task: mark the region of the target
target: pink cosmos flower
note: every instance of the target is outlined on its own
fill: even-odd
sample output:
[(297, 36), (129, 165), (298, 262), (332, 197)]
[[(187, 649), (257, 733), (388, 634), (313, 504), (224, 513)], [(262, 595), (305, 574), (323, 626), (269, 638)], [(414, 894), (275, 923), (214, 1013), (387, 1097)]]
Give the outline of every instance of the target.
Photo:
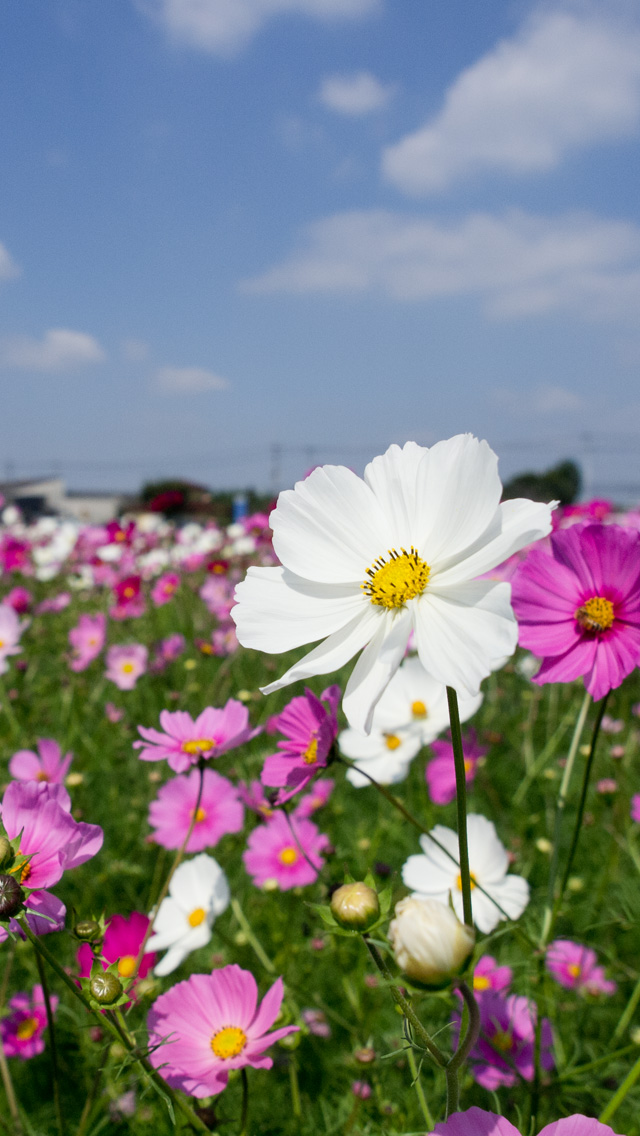
[(2, 598), (2, 603), (12, 607), (17, 614), (24, 614), (28, 612), (33, 601), (32, 593), (23, 587), (17, 586), (12, 589)]
[(69, 642), (73, 651), (73, 655), (69, 665), (74, 672), (80, 672), (86, 669), (90, 664), (100, 653), (104, 647), (106, 634), (106, 617), (102, 612), (95, 615), (82, 614), (76, 626), (69, 631)]
[(311, 820), (291, 818), (291, 828), (284, 813), (277, 810), (267, 824), (258, 826), (249, 836), (243, 858), (246, 869), (257, 887), (278, 887), (283, 890), (314, 883), (322, 864), (322, 852), (329, 844), (328, 837), (320, 832)]
[[(444, 805), (455, 799), (456, 793), (455, 766), (453, 748), (449, 734), (447, 739), (437, 740), (429, 744), (436, 756), (426, 765), (425, 776), (430, 798), (435, 804)], [(479, 761), (488, 751), (478, 744), (475, 731), (469, 730), (464, 739), (465, 771), (467, 785), (471, 784), (475, 778)]]
[[(430, 1136), (520, 1136), (519, 1131), (505, 1118), (474, 1106), (467, 1111), (454, 1113), (446, 1122), (437, 1124)], [(538, 1136), (615, 1136), (613, 1130), (607, 1125), (581, 1114), (574, 1114), (545, 1126)]]
[(534, 681), (539, 684), (558, 681), (565, 682), (584, 676), (586, 689), (596, 701), (620, 685), (624, 679), (640, 662), (640, 533), (614, 525), (579, 524), (551, 535), (551, 554), (533, 549), (515, 577), (512, 588), (512, 603), (520, 626), (519, 643), (544, 659)]
[(54, 739), (38, 739), (37, 746), (38, 753), (27, 750), (17, 751), (12, 757), (9, 763), (9, 771), (12, 778), (21, 781), (32, 781), (56, 783), (63, 783), (74, 755), (68, 753), (62, 758), (60, 746)]
[(221, 622), (228, 622), (229, 614), (234, 604), (234, 582), (221, 575), (210, 575), (200, 589), (199, 594), (209, 611), (213, 615)]
[(318, 1009), (311, 1008), (302, 1010), (301, 1015), (302, 1020), (311, 1034), (326, 1039), (332, 1037), (332, 1031), (324, 1013)]
[(354, 1095), (362, 1100), (366, 1100), (370, 1098), (372, 1094), (371, 1086), (367, 1082), (359, 1081), (354, 1081), (351, 1086), (351, 1090)]
[(596, 789), (599, 794), (611, 794), (617, 792), (618, 785), (615, 779), (611, 778), (601, 778), (596, 785)]
[(115, 706), (115, 704), (111, 702), (107, 702), (105, 705), (105, 714), (110, 722), (115, 723), (121, 721), (124, 716), (124, 710)]
[[(123, 978), (130, 978), (134, 973), (138, 954), (145, 937), (149, 924), (148, 916), (134, 911), (128, 918), (117, 914), (112, 916), (108, 923), (102, 946), (103, 967), (106, 971), (108, 965), (118, 961), (118, 974)], [(89, 977), (94, 956), (88, 943), (82, 943), (79, 948), (76, 956), (79, 969), (79, 977)], [(156, 953), (145, 953), (142, 958), (136, 980), (142, 980), (154, 966), (157, 958)]]
[(151, 590), (151, 596), (153, 603), (157, 606), (163, 606), (172, 600), (180, 584), (180, 578), (178, 574), (174, 572), (168, 572), (159, 577)]
[(294, 816), (298, 818), (305, 818), (310, 816), (318, 809), (326, 805), (335, 786), (335, 782), (327, 777), (316, 781), (311, 791), (303, 796), (299, 801), (294, 812)]
[[(530, 1082), (534, 1075), (534, 1062), (536, 1006), (525, 997), (511, 995), (505, 998), (500, 994), (487, 991), (479, 1000), (481, 1023), (481, 1035), (470, 1055), (471, 1071), (475, 1080), (485, 1088), (491, 1091), (502, 1085), (510, 1086), (515, 1083), (518, 1075)], [(541, 1064), (543, 1069), (553, 1069), (554, 1062), (551, 1054), (552, 1038), (551, 1026), (547, 1019), (543, 1019), (541, 1033)], [(454, 1028), (459, 1031), (459, 1014), (454, 1011)]]
[(130, 644), (125, 646), (113, 646), (109, 648), (106, 658), (107, 668), (105, 672), (105, 677), (113, 682), (122, 690), (130, 690), (134, 688), (138, 679), (147, 669), (148, 650), (143, 644)]
[(288, 800), (305, 787), (320, 770), (325, 767), (337, 734), (337, 706), (341, 696), (340, 686), (334, 685), (325, 690), (319, 699), (307, 688), (303, 696), (295, 697), (280, 714), (273, 717), (270, 723), (286, 738), (277, 743), (280, 753), (271, 755), (266, 758), (261, 777), (264, 785), (281, 788), (275, 803), (281, 804)]
[[(47, 1017), (43, 991), (41, 985), (36, 985), (30, 994), (23, 992), (18, 993), (9, 999), (8, 1006), (12, 1012), (0, 1021), (0, 1031), (5, 1054), (9, 1057), (17, 1057), (26, 1060), (43, 1052), (45, 1047), (43, 1037), (44, 1030), (47, 1026)], [(55, 1013), (59, 1000), (56, 995), (50, 995), (51, 1010)]]
[(160, 673), (165, 670), (169, 663), (173, 661), (183, 653), (186, 647), (186, 641), (183, 635), (176, 633), (163, 639), (157, 644), (150, 667), (151, 672), (156, 673)]
[[(203, 776), (203, 790), (192, 833), (186, 846), (186, 852), (197, 852), (214, 847), (225, 834), (239, 832), (244, 824), (244, 809), (238, 793), (230, 781), (213, 770), (205, 769)], [(169, 849), (180, 847), (190, 827), (198, 794), (199, 772), (195, 768), (190, 774), (176, 777), (164, 784), (149, 809), (149, 825), (156, 830), (153, 837), (155, 842)]]
[(133, 742), (134, 748), (141, 750), (139, 757), (146, 762), (167, 759), (171, 768), (178, 773), (185, 772), (201, 758), (215, 758), (231, 749), (238, 747), (257, 735), (261, 730), (249, 727), (248, 709), (240, 702), (231, 698), (223, 708), (207, 707), (195, 720), (185, 711), (161, 711), (160, 724), (164, 732), (139, 726), (138, 730), (144, 741)]
[(212, 632), (212, 653), (219, 657), (227, 657), (235, 653), (239, 647), (239, 643), (236, 632), (235, 626), (232, 622), (228, 621)]
[(512, 969), (507, 966), (499, 966), (493, 956), (483, 955), (478, 961), (475, 967), (473, 978), (473, 990), (477, 999), (489, 992), (499, 992), (507, 990), (512, 980)]
[(283, 981), (279, 977), (257, 1007), (257, 984), (251, 973), (234, 964), (213, 971), (211, 975), (196, 974), (174, 986), (154, 1002), (148, 1018), (150, 1061), (169, 1085), (199, 1098), (217, 1094), (227, 1086), (229, 1071), (247, 1066), (270, 1069), (273, 1061), (264, 1051), (276, 1041), (297, 1030), (298, 1026), (287, 1026), (267, 1033), (279, 1013), (283, 995)]
[(142, 580), (139, 575), (130, 575), (118, 581), (114, 587), (116, 602), (109, 610), (109, 615), (114, 619), (119, 621), (129, 618), (137, 618), (145, 612), (145, 602), (141, 590)]
[(603, 967), (597, 965), (597, 956), (594, 950), (569, 940), (555, 940), (549, 947), (546, 958), (546, 967), (558, 983), (567, 988), (576, 990), (581, 993), (594, 995), (615, 993), (618, 985), (613, 981), (606, 979)]
[(268, 820), (274, 816), (275, 810), (272, 802), (266, 794), (260, 781), (254, 780), (247, 784), (241, 781), (237, 785), (238, 792), (244, 805), (259, 816), (261, 820)]
[(8, 605), (0, 603), (0, 674), (4, 674), (8, 669), (7, 657), (20, 653), (22, 649), (18, 644), (20, 637), (24, 628), (21, 624), (16, 611)]
[(35, 607), (35, 614), (54, 613), (62, 611), (71, 603), (71, 594), (68, 592), (62, 592), (57, 595), (44, 600)]
[(624, 730), (625, 722), (621, 719), (615, 719), (606, 713), (602, 718), (601, 723), (601, 728), (604, 733), (609, 734), (616, 734), (620, 733)]

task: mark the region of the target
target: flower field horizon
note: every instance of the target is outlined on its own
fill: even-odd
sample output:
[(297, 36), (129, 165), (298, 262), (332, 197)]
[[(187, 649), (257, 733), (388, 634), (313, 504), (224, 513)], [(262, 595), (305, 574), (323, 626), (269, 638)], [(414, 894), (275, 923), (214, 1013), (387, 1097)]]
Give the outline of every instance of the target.
[(552, 1136), (640, 1136), (640, 511), (599, 501), (563, 509), (532, 502), (503, 502), (494, 454), (468, 435), (425, 449), (411, 442), (371, 461), (363, 480), (342, 467), (322, 467), (280, 495), (276, 509), (221, 527), (212, 520), (177, 522), (142, 512), (97, 527), (46, 517), (27, 524), (13, 506), (4, 507), (0, 525), (0, 727), (3, 760), (0, 847), (0, 1123), (13, 1136), (81, 1136), (208, 1131), (226, 1136), (324, 1134), (482, 1136)]

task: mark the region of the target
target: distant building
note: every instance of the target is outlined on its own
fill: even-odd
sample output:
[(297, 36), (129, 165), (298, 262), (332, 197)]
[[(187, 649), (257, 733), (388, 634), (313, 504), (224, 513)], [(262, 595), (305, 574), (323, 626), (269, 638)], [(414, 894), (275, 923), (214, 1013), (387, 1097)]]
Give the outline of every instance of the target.
[(4, 498), (6, 504), (14, 504), (19, 507), (25, 519), (29, 521), (44, 515), (59, 516), (76, 519), (84, 523), (95, 524), (103, 524), (117, 516), (126, 505), (129, 499), (126, 494), (111, 492), (94, 492), (68, 491), (62, 478), (29, 479), (0, 482), (0, 493)]

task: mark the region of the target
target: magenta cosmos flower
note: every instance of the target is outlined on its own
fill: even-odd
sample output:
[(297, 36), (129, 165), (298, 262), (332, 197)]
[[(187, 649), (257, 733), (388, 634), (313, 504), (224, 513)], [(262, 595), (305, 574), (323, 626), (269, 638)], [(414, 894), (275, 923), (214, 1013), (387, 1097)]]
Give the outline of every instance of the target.
[[(520, 1136), (519, 1131), (505, 1118), (478, 1108), (474, 1106), (463, 1113), (459, 1112), (451, 1116), (446, 1122), (438, 1124), (429, 1136)], [(553, 1122), (542, 1129), (538, 1136), (616, 1136), (610, 1127), (582, 1114), (573, 1115)]]
[[(200, 803), (196, 813), (194, 827), (186, 847), (186, 852), (197, 852), (214, 847), (223, 835), (240, 831), (244, 822), (244, 808), (237, 791), (230, 781), (213, 770), (205, 769), (203, 775), (203, 787)], [(149, 810), (149, 825), (155, 829), (153, 841), (172, 850), (181, 846), (193, 819), (198, 793), (200, 774), (195, 768), (189, 775), (178, 776), (166, 783), (159, 791)]]
[[(30, 995), (24, 991), (15, 995), (7, 1002), (11, 1013), (0, 1022), (0, 1031), (5, 1054), (9, 1057), (18, 1057), (25, 1060), (42, 1053), (45, 1048), (43, 1034), (47, 1024), (47, 1017), (43, 991), (41, 985), (35, 985)], [(52, 1012), (56, 1010), (59, 1000), (56, 995), (49, 995)]]
[(55, 783), (62, 783), (68, 771), (73, 755), (69, 753), (62, 757), (60, 746), (54, 739), (38, 739), (37, 746), (37, 752), (26, 750), (17, 751), (9, 761), (9, 771), (12, 778), (21, 781), (33, 781)]
[[(128, 917), (114, 915), (108, 922), (102, 946), (103, 967), (106, 971), (108, 964), (118, 961), (118, 974), (125, 979), (131, 978), (135, 971), (137, 958), (150, 922), (147, 916), (135, 911)], [(78, 971), (80, 977), (89, 977), (94, 957), (90, 944), (82, 943), (77, 953)], [(145, 953), (142, 957), (137, 976), (138, 980), (143, 979), (155, 965), (157, 956), (153, 953)]]
[[(512, 995), (505, 998), (500, 994), (487, 991), (479, 1000), (481, 1023), (480, 1036), (469, 1058), (473, 1078), (485, 1088), (491, 1091), (502, 1085), (509, 1086), (515, 1084), (518, 1073), (524, 1080), (531, 1081), (534, 1075), (534, 1063), (536, 1006), (525, 997)], [(541, 1031), (541, 1064), (543, 1069), (553, 1069), (554, 1062), (551, 1054), (552, 1038), (551, 1026), (547, 1019), (543, 1019)], [(459, 1014), (454, 1013), (455, 1028), (459, 1029)]]
[(256, 1068), (272, 1068), (272, 1059), (264, 1052), (274, 1042), (297, 1030), (298, 1026), (287, 1026), (267, 1032), (278, 1016), (283, 996), (283, 979), (278, 978), (258, 1007), (256, 982), (252, 974), (234, 964), (213, 971), (211, 975), (197, 974), (176, 985), (157, 999), (151, 1008), (148, 1018), (150, 1061), (171, 1086), (199, 1098), (219, 1093), (226, 1087), (229, 1071), (251, 1065)]
[(180, 584), (180, 578), (178, 574), (174, 572), (169, 572), (162, 575), (153, 586), (151, 590), (151, 596), (153, 603), (157, 606), (163, 606), (172, 600)]
[[(435, 755), (428, 763), (424, 772), (430, 798), (435, 804), (446, 805), (456, 798), (455, 764), (452, 744), (449, 738), (430, 742), (430, 748)], [(474, 781), (480, 759), (486, 754), (487, 750), (479, 745), (474, 731), (470, 730), (464, 738), (465, 773), (467, 786)]]
[(262, 784), (280, 789), (276, 799), (276, 804), (282, 804), (304, 788), (326, 763), (337, 734), (337, 708), (341, 693), (340, 686), (334, 685), (325, 690), (319, 698), (307, 688), (304, 695), (294, 698), (271, 722), (276, 731), (284, 735), (284, 739), (277, 743), (279, 753), (267, 756), (261, 775)]
[(122, 690), (130, 690), (134, 688), (138, 679), (147, 670), (148, 652), (146, 646), (139, 644), (130, 644), (125, 646), (112, 646), (107, 653), (106, 660), (107, 666), (105, 677), (113, 682)]
[(519, 643), (544, 660), (533, 681), (539, 684), (558, 681), (567, 682), (584, 675), (586, 688), (596, 701), (620, 685), (624, 679), (640, 662), (640, 533), (613, 525), (579, 524), (551, 536), (551, 555), (541, 550), (532, 550), (515, 577), (512, 589), (512, 603), (520, 626)]
[(314, 883), (322, 864), (321, 852), (330, 844), (327, 835), (320, 833), (314, 823), (307, 819), (291, 818), (291, 828), (285, 814), (277, 810), (267, 824), (256, 827), (249, 836), (243, 859), (246, 869), (256, 886), (285, 890)]
[(546, 958), (546, 967), (559, 984), (567, 988), (576, 990), (582, 993), (595, 995), (616, 993), (617, 985), (614, 981), (606, 979), (603, 967), (597, 965), (597, 956), (594, 950), (569, 940), (556, 940), (549, 947)]
[(81, 615), (77, 625), (69, 631), (69, 642), (72, 648), (72, 656), (69, 666), (73, 671), (78, 672), (84, 671), (100, 653), (104, 647), (106, 634), (106, 618), (103, 613), (99, 613), (94, 616), (87, 614)]
[(139, 726), (138, 730), (144, 741), (133, 742), (134, 748), (140, 749), (139, 757), (143, 760), (152, 761), (167, 759), (170, 766), (177, 773), (185, 772), (201, 758), (214, 758), (229, 750), (240, 746), (258, 734), (261, 730), (250, 728), (247, 708), (239, 701), (230, 699), (223, 708), (208, 707), (195, 720), (185, 711), (161, 711), (160, 724), (164, 732)]

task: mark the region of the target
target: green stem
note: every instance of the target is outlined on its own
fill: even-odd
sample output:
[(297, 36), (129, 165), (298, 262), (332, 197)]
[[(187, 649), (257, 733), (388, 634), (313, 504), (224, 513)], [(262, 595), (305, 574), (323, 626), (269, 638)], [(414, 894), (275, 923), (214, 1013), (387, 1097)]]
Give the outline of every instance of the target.
[(413, 1048), (409, 1045), (407, 1049), (407, 1054), (409, 1065), (420, 1106), (428, 1131), (431, 1131), (434, 1127), (434, 1121), (431, 1115), (425, 1096), (415, 1058)]
[(544, 948), (549, 939), (552, 923), (555, 888), (559, 863), (560, 837), (563, 818), (571, 776), (591, 701), (591, 695), (586, 692), (577, 718), (559, 791), (555, 815), (553, 843), (553, 850), (548, 883), (547, 898), (544, 912), (541, 936), (541, 947)]
[(457, 696), (456, 690), (447, 685), (447, 693), (455, 767), (457, 820), (460, 874), (460, 883), (462, 894), (464, 923), (471, 928), (473, 924), (467, 830), (466, 787), (466, 773)]
[(616, 1040), (624, 1033), (630, 1022), (640, 1000), (640, 977), (638, 980), (627, 1005), (621, 1016), (612, 1036), (612, 1041)]
[(600, 1123), (607, 1123), (613, 1116), (640, 1076), (640, 1056), (625, 1079), (599, 1117)]
[(471, 1052), (477, 1041), (480, 1031), (481, 1020), (478, 1004), (471, 990), (466, 982), (462, 981), (458, 985), (468, 1011), (468, 1024), (466, 1033), (455, 1052), (447, 1064), (445, 1071), (447, 1092), (446, 1099), (446, 1119), (459, 1109), (459, 1070)]
[(396, 1003), (401, 1009), (406, 1019), (411, 1025), (421, 1044), (431, 1055), (435, 1061), (441, 1068), (445, 1068), (448, 1060), (427, 1032), (415, 1013), (410, 1003), (397, 986), (391, 973), (374, 943), (364, 933), (363, 938), (370, 953), (376, 965), (386, 980), (393, 998)]
[(33, 932), (26, 920), (20, 921), (23, 931), (36, 950), (54, 971), (71, 992), (88, 1010), (102, 1029), (107, 1029), (117, 1041), (123, 1043), (128, 1052), (137, 1062), (148, 1078), (163, 1096), (167, 1097), (193, 1128), (205, 1136), (211, 1136), (210, 1130), (190, 1107), (188, 1103), (175, 1092), (131, 1041), (127, 1033), (122, 1033), (113, 1019), (107, 1014), (96, 1011), (82, 991), (59, 963), (49, 949)]
[[(240, 1126), (240, 1131), (239, 1136), (246, 1136), (248, 1112), (248, 1079), (246, 1067), (242, 1067), (241, 1071), (242, 1089), (242, 1100)], [(301, 1115), (298, 1113), (294, 1110), (294, 1115)]]
[(48, 981), (42, 958), (36, 951), (36, 962), (44, 999), (49, 1035), (49, 1044), (51, 1060), (54, 1105), (59, 1136), (64, 1136), (65, 1128), (60, 1096), (58, 1055), (56, 1035), (49, 990)]
[(295, 1055), (291, 1052), (289, 1063), (289, 1076), (293, 1115), (298, 1118), (302, 1115), (301, 1100), (300, 1095), (296, 1060)]
[(12, 1080), (5, 1053), (1, 1033), (0, 1036), (0, 1076), (2, 1081), (13, 1126), (13, 1130), (16, 1136), (22, 1136), (23, 1130)]
[(103, 1072), (109, 1056), (109, 1048), (105, 1045), (99, 1066), (94, 1076), (91, 1087), (86, 1099), (75, 1136), (84, 1136), (97, 1095)]
[(264, 967), (270, 974), (276, 974), (276, 968), (267, 955), (259, 941), (256, 937), (237, 899), (235, 897), (231, 899), (231, 908), (236, 919), (257, 956)]

